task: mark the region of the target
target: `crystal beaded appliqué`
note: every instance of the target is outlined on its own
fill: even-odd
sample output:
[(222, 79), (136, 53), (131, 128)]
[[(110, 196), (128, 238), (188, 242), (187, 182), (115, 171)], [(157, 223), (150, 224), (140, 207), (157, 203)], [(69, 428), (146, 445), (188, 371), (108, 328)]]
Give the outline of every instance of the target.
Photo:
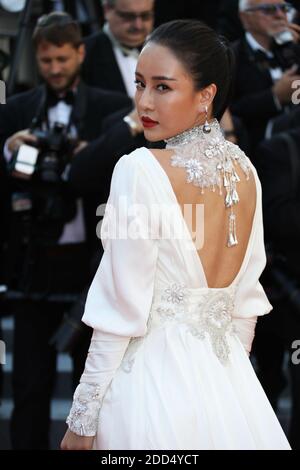
[(77, 387), (74, 396), (73, 404), (68, 417), (66, 421), (71, 431), (80, 436), (93, 436), (97, 433), (98, 419), (98, 415), (101, 404), (103, 393), (100, 386), (96, 384), (80, 383)]
[(236, 185), (240, 180), (234, 165), (239, 164), (248, 179), (250, 171), (249, 161), (243, 151), (236, 145), (225, 140), (218, 122), (215, 118), (210, 124), (211, 132), (206, 134), (202, 126), (197, 126), (169, 139), (165, 140), (167, 149), (174, 149), (174, 154), (171, 158), (171, 165), (174, 166), (185, 168), (187, 176), (187, 182), (195, 185), (201, 188), (202, 192), (209, 187), (213, 190), (218, 187), (221, 196), (223, 187), (225, 191), (225, 196), (224, 201), (225, 207), (230, 209), (229, 220), (228, 239), (227, 246), (230, 247), (238, 243), (236, 232), (236, 219), (233, 208), (239, 201)]
[(234, 304), (232, 297), (230, 294), (222, 290), (223, 291), (213, 291), (206, 295), (203, 302), (198, 305), (199, 311), (198, 315), (190, 329), (191, 333), (195, 336), (204, 339), (206, 333), (208, 335), (214, 352), (220, 361), (225, 365), (228, 361), (230, 352), (227, 336), (227, 334), (232, 334), (235, 332), (232, 324), (232, 316)]
[(185, 324), (192, 335), (203, 340), (208, 336), (214, 353), (218, 358), (222, 364), (227, 364), (230, 352), (227, 335), (236, 333), (232, 323), (232, 317), (234, 305), (234, 293), (223, 289), (218, 289), (206, 290), (197, 302), (192, 302), (193, 292), (181, 285), (173, 284), (164, 289), (160, 302), (156, 306), (155, 310), (158, 315), (158, 323), (154, 321), (157, 326), (164, 326), (176, 323)]
[(234, 293), (229, 289), (205, 289), (199, 299), (195, 302), (193, 290), (188, 289), (182, 284), (173, 283), (167, 286), (161, 293), (159, 297), (154, 303), (150, 312), (147, 324), (147, 332), (145, 336), (132, 338), (127, 349), (122, 362), (122, 368), (124, 372), (130, 373), (135, 362), (137, 352), (152, 330), (176, 324), (176, 323), (186, 325), (190, 333), (197, 338), (203, 340), (208, 337), (214, 353), (220, 361), (224, 365), (229, 361), (230, 349), (227, 335), (236, 333), (232, 323), (232, 317), (234, 305)]

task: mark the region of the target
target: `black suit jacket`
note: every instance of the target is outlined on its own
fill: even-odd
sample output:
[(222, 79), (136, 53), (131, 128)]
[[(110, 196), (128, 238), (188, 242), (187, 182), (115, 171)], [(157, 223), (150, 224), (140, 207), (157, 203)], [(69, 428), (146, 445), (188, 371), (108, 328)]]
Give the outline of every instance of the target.
[(280, 132), (288, 131), (295, 128), (300, 126), (300, 105), (296, 105), (292, 108), (291, 108), (289, 113), (283, 113), (275, 118), (273, 121), (272, 130), (272, 135), (276, 134)]
[(274, 101), (272, 90), (273, 82), (269, 71), (256, 63), (253, 53), (245, 38), (243, 38), (233, 44), (233, 48), (236, 58), (236, 74), (231, 109), (232, 113), (241, 118), (249, 134), (252, 151), (264, 137), (266, 127), (269, 120), (280, 113)]
[[(115, 111), (131, 105), (131, 99), (121, 94), (89, 87), (81, 81), (73, 108), (74, 120), (78, 130), (80, 139), (91, 143), (97, 141), (97, 157), (104, 161), (109, 160), (109, 166), (114, 166), (118, 158), (116, 150), (121, 146), (123, 151), (127, 144), (132, 146), (132, 138), (126, 123), (120, 121), (115, 128), (111, 127), (104, 136), (102, 129), (102, 125), (105, 118)], [(44, 85), (12, 97), (6, 103), (0, 107), (0, 159), (2, 156), (2, 151), (5, 140), (18, 131), (28, 128), (38, 112), (44, 92)], [(87, 236), (92, 245), (96, 242), (95, 230), (96, 222), (96, 208), (102, 201), (103, 188), (109, 185), (111, 174), (104, 171), (92, 176), (98, 179), (98, 191), (84, 195), (84, 208)], [(85, 107), (78, 106), (83, 94), (85, 98)], [(74, 155), (73, 164), (77, 160)], [(93, 152), (91, 147), (88, 152)]]
[(82, 75), (86, 83), (92, 86), (121, 92), (122, 93), (127, 94), (124, 82), (118, 65), (116, 60), (111, 41), (104, 32), (99, 32), (90, 36), (85, 39), (86, 55), (82, 69)]
[[(262, 191), (265, 241), (270, 243), (275, 254), (283, 255), (286, 263), (275, 264), (275, 268), (279, 269), (289, 281), (291, 291), (296, 301), (294, 281), (299, 285), (300, 275), (300, 254), (299, 250), (300, 228), (300, 127), (285, 132), (292, 138), (298, 150), (295, 155), (295, 160), (291, 160), (288, 146), (281, 133), (263, 142), (257, 147), (257, 169), (262, 185)], [(268, 264), (261, 280), (263, 285), (271, 295), (270, 300), (274, 307), (274, 312), (261, 323), (277, 337), (284, 338), (289, 347), (295, 338), (299, 338), (300, 332), (300, 312), (295, 307), (294, 303), (289, 301), (286, 295), (279, 303), (279, 311), (276, 307), (281, 290), (271, 275), (272, 266)]]
[[(84, 195), (88, 195), (95, 192), (99, 193), (99, 200), (104, 204), (107, 200), (109, 195), (111, 178), (114, 167), (117, 161), (122, 155), (127, 154), (139, 147), (148, 145), (143, 134), (139, 134), (137, 137), (133, 138), (127, 125), (122, 118), (131, 111), (131, 108), (125, 108), (110, 115), (104, 119), (102, 127), (103, 133), (99, 138), (94, 140), (86, 147), (74, 157), (72, 166), (69, 173), (69, 181), (73, 188), (79, 193)], [(107, 149), (108, 158), (106, 158), (102, 151), (104, 144)], [(101, 180), (101, 189), (98, 187)], [(100, 177), (105, 174), (105, 178)]]
[(262, 142), (257, 149), (257, 153), (256, 166), (261, 180), (262, 186), (265, 234), (266, 240), (273, 243), (279, 251), (287, 256), (289, 266), (299, 279), (300, 273), (300, 254), (299, 250), (300, 228), (300, 121), (297, 128), (284, 132), (292, 138), (298, 151), (296, 154), (296, 161), (292, 160), (288, 145), (280, 133), (269, 139)]
[[(74, 105), (74, 122), (78, 130), (80, 120), (79, 139), (90, 141), (98, 137), (101, 132), (102, 122), (108, 115), (120, 109), (127, 107), (131, 105), (131, 100), (120, 93), (115, 93), (105, 90), (100, 90), (87, 85), (81, 81), (79, 86)], [(18, 131), (29, 127), (33, 119), (37, 114), (42, 100), (45, 88), (43, 84), (35, 89), (13, 96), (7, 100), (7, 104), (0, 107), (0, 152), (6, 139), (13, 134)], [(85, 103), (79, 110), (79, 102), (84, 93)]]

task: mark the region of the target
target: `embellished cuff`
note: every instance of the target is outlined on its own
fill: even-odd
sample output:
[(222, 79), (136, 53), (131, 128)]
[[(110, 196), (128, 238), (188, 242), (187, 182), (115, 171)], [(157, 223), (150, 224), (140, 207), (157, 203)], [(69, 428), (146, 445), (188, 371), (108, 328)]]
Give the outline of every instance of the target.
[(101, 392), (101, 387), (97, 384), (80, 383), (77, 387), (74, 394), (73, 403), (68, 417), (66, 421), (70, 430), (74, 433), (80, 436), (96, 436), (98, 425), (98, 418), (103, 396)]

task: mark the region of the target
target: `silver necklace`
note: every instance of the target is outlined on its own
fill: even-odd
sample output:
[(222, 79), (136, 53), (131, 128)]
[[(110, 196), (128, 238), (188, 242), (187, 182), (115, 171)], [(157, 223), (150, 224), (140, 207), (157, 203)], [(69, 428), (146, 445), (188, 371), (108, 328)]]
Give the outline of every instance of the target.
[(238, 164), (244, 172), (247, 179), (249, 179), (250, 169), (249, 161), (244, 152), (236, 145), (225, 140), (218, 121), (215, 119), (209, 123), (210, 131), (207, 131), (206, 125), (194, 127), (166, 140), (166, 148), (174, 150), (174, 153), (171, 158), (171, 166), (186, 168), (187, 182), (195, 185), (201, 188), (201, 193), (204, 194), (204, 188), (209, 188), (214, 191), (219, 187), (219, 194), (223, 196), (223, 188), (225, 191), (225, 196), (224, 200), (225, 208), (229, 210), (228, 237), (227, 246), (231, 247), (238, 244), (236, 232), (236, 216), (234, 212), (234, 205), (238, 204), (239, 198), (236, 186), (240, 179), (234, 167)]

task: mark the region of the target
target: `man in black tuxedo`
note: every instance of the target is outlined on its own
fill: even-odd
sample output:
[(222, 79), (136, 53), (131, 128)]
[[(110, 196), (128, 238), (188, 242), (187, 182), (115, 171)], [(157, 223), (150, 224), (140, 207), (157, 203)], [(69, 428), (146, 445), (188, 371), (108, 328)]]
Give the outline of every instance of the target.
[(135, 92), (134, 75), (138, 56), (141, 48), (147, 36), (152, 31), (154, 20), (154, 0), (103, 0), (102, 2), (106, 21), (102, 32), (97, 33), (87, 38), (85, 42), (86, 50), (86, 55), (83, 67), (83, 76), (87, 84), (94, 86), (112, 90), (119, 91), (133, 97)]
[[(103, 0), (102, 3), (106, 22), (102, 31), (85, 39), (86, 54), (82, 71), (85, 82), (93, 86), (120, 92), (133, 98), (135, 94), (135, 72), (138, 56), (146, 38), (153, 28), (154, 18), (154, 8), (155, 0)], [(75, 160), (70, 172), (70, 182), (75, 189), (86, 194), (94, 190), (97, 185), (97, 176), (104, 171), (107, 174), (112, 175), (113, 165), (109, 159), (104, 160), (97, 157), (99, 142), (95, 140), (89, 147), (80, 152)], [(123, 111), (117, 112), (105, 122), (105, 129), (109, 129), (113, 123), (127, 133), (120, 119), (124, 118), (135, 139), (136, 147), (148, 146), (143, 136), (143, 128), (135, 109), (128, 109), (127, 114)], [(120, 145), (114, 156), (118, 158), (128, 150)], [(102, 201), (106, 201), (108, 195), (109, 187), (103, 192)]]
[(249, 133), (252, 149), (264, 138), (268, 122), (273, 118), (283, 112), (285, 107), (291, 103), (291, 96), (293, 92), (292, 83), (300, 78), (295, 66), (284, 71), (276, 59), (272, 49), (273, 38), (276, 34), (284, 30), (289, 31), (294, 35), (295, 41), (299, 39), (299, 27), (287, 22), (287, 6), (283, 0), (240, 0), (239, 4), (240, 16), (245, 32), (245, 36), (233, 45), (236, 56), (237, 65), (235, 87), (231, 110), (233, 114), (241, 118)]
[[(65, 310), (70, 306), (68, 298), (77, 296), (91, 280), (90, 261), (96, 243), (96, 207), (101, 201), (101, 185), (107, 186), (110, 175), (103, 172), (98, 175), (99, 195), (91, 194), (80, 199), (67, 183), (68, 173), (77, 157), (93, 152), (93, 143), (97, 141), (97, 151), (102, 160), (109, 159), (109, 169), (116, 163), (119, 148), (132, 150), (135, 146), (133, 136), (127, 124), (122, 120), (102, 134), (102, 123), (109, 114), (131, 106), (131, 100), (124, 95), (89, 87), (82, 82), (79, 74), (84, 55), (84, 47), (78, 25), (68, 14), (56, 12), (41, 17), (34, 32), (34, 41), (37, 61), (44, 84), (28, 92), (12, 97), (0, 109), (0, 151), (9, 164), (12, 184), (11, 243), (8, 249), (9, 264), (7, 270), (11, 287), (23, 293), (23, 300), (16, 306), (15, 325), (13, 383), (14, 405), (11, 427), (12, 445), (14, 449), (46, 449), (49, 445), (49, 425), (50, 403), (55, 377), (56, 350), (48, 343), (61, 321)], [(15, 165), (15, 155), (26, 149), (25, 145), (41, 147), (34, 132), (38, 129), (49, 134), (57, 121), (67, 130), (70, 141), (78, 141), (72, 157), (61, 173), (54, 172), (59, 181), (51, 183), (47, 180), (49, 173), (53, 176), (53, 167), (44, 161), (44, 170), (39, 173), (35, 170), (31, 179)], [(75, 386), (82, 372), (89, 341), (87, 336), (73, 353)], [(37, 159), (38, 166), (42, 154)]]

